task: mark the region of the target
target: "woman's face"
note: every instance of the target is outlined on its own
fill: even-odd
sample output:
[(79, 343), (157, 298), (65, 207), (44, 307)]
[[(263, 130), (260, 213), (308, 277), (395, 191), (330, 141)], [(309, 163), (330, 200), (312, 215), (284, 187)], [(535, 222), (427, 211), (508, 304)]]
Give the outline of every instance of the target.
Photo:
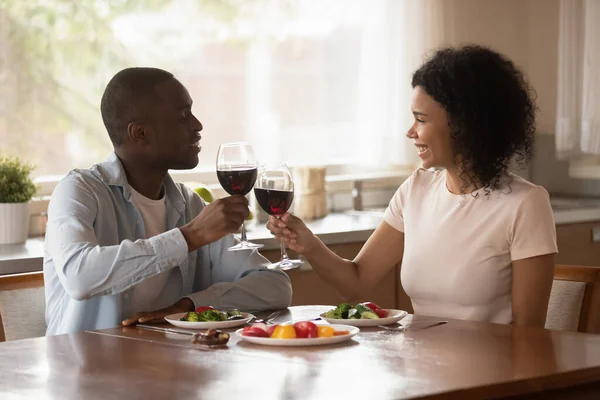
[(455, 158), (452, 150), (448, 117), (446, 110), (420, 87), (416, 86), (413, 90), (412, 95), (411, 107), (414, 118), (414, 122), (406, 134), (408, 138), (412, 139), (422, 163), (423, 168), (430, 168), (435, 167), (449, 169), (455, 167)]

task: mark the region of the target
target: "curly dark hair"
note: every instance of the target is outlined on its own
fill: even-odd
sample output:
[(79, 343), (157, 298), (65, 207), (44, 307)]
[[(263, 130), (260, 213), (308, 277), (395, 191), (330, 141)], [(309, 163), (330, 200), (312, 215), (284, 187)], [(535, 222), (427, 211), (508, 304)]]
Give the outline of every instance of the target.
[(469, 186), (471, 181), (483, 186), (487, 194), (499, 188), (507, 175), (509, 164), (514, 161), (517, 166), (524, 166), (530, 161), (533, 154), (536, 106), (535, 102), (536, 98), (534, 91), (525, 78), (521, 70), (508, 58), (486, 47), (473, 45), (463, 47), (438, 49), (412, 76), (412, 88), (418, 86), (444, 107), (448, 114), (451, 140), (455, 157), (460, 156), (461, 160), (458, 166), (463, 181), (462, 194)]

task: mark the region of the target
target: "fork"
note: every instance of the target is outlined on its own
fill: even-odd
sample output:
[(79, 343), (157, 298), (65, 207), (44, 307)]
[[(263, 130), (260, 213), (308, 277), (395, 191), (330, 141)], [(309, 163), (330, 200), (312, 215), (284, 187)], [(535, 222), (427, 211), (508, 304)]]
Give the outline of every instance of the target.
[(280, 311), (275, 311), (263, 319), (259, 319), (255, 316), (245, 324), (262, 323), (268, 324), (270, 323), (280, 315)]
[(435, 326), (440, 325), (446, 324), (448, 321), (415, 321), (417, 322), (412, 322), (406, 325), (401, 325), (397, 327), (392, 327), (383, 325), (379, 325), (376, 327), (382, 328), (386, 330), (397, 332), (400, 332), (405, 331), (414, 324), (428, 323), (431, 324), (420, 329), (424, 329)]

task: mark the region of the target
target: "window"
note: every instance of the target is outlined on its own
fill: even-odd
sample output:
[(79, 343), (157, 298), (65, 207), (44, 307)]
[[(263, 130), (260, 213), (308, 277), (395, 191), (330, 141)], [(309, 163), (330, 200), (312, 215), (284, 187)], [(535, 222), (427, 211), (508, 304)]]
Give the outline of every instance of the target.
[(361, 92), (364, 88), (385, 87), (387, 82), (372, 66), (378, 60), (370, 58), (371, 67), (365, 68), (365, 56), (384, 52), (372, 52), (381, 43), (372, 31), (382, 23), (374, 3), (356, 0), (301, 1), (235, 0), (92, 0), (88, 1), (54, 0), (0, 0), (0, 84), (3, 90), (0, 112), (0, 152), (16, 155), (36, 164), (36, 176), (60, 175), (75, 167), (86, 167), (105, 158), (112, 148), (101, 120), (99, 102), (106, 83), (121, 68), (136, 65), (154, 66), (170, 70), (187, 87), (194, 101), (194, 113), (204, 125), (199, 170), (213, 171), (218, 143), (244, 140), (253, 144), (260, 160), (284, 160), (291, 164), (360, 164), (368, 146), (378, 146), (369, 158), (381, 163), (410, 164), (414, 160), (404, 156), (385, 156), (385, 152), (397, 145), (396, 136), (401, 138), (405, 127), (395, 123), (392, 131), (369, 130), (364, 108), (371, 103)]

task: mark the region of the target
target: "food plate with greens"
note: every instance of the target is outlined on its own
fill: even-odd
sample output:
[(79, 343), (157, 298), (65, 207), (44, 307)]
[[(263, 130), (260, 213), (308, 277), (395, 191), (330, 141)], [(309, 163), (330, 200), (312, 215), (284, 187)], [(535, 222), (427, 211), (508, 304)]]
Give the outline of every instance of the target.
[(396, 323), (408, 314), (406, 311), (393, 309), (382, 309), (374, 303), (370, 302), (357, 304), (341, 303), (336, 307), (320, 315), (324, 320), (332, 324), (344, 323), (342, 324), (358, 327), (372, 327), (380, 325), (386, 325)]
[(252, 314), (244, 313), (234, 309), (234, 310), (221, 311), (209, 306), (198, 307), (194, 312), (171, 314), (164, 319), (171, 324), (178, 327), (192, 329), (221, 329), (238, 327), (245, 324), (254, 317)]

